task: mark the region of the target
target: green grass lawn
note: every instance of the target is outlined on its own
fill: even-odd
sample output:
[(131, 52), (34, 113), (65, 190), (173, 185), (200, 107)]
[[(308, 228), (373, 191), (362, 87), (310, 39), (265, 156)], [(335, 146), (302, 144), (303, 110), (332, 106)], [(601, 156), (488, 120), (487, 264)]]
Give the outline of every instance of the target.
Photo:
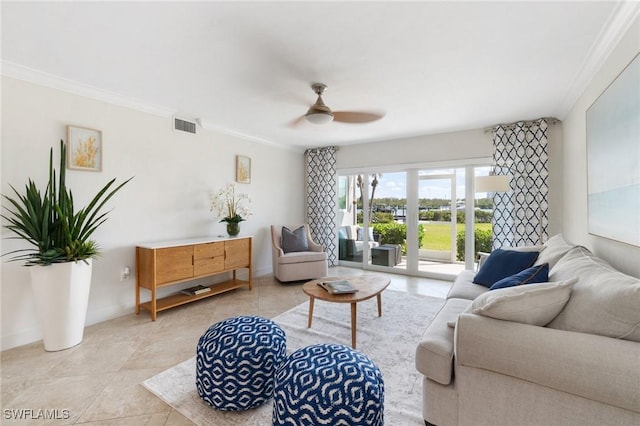
[[(428, 223), (423, 223), (425, 230), (425, 235), (422, 242), (421, 249), (444, 251), (449, 251), (451, 246), (451, 236), (450, 234), (451, 224), (444, 222), (430, 222)], [(491, 230), (491, 223), (476, 223), (475, 226), (478, 229), (487, 230)], [(464, 224), (456, 224), (456, 234), (460, 231), (464, 230)]]

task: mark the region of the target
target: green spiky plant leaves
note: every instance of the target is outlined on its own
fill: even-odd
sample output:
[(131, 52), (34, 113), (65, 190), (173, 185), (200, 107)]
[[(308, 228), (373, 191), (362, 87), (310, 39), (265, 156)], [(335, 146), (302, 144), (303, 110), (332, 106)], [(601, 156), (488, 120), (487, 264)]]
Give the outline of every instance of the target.
[(96, 242), (90, 238), (97, 228), (107, 220), (107, 212), (100, 213), (106, 202), (128, 182), (131, 178), (113, 188), (116, 179), (112, 179), (98, 192), (87, 206), (75, 211), (72, 191), (66, 187), (66, 144), (60, 140), (60, 165), (59, 176), (56, 180), (56, 171), (53, 166), (53, 147), (50, 151), (49, 172), (49, 181), (43, 195), (31, 179), (26, 184), (24, 194), (20, 194), (14, 187), (10, 186), (16, 197), (1, 195), (6, 201), (3, 206), (5, 213), (1, 215), (7, 222), (6, 227), (18, 236), (14, 237), (29, 242), (33, 247), (6, 253), (13, 256), (12, 260), (25, 261), (25, 266), (40, 265), (85, 260), (99, 255), (99, 248)]

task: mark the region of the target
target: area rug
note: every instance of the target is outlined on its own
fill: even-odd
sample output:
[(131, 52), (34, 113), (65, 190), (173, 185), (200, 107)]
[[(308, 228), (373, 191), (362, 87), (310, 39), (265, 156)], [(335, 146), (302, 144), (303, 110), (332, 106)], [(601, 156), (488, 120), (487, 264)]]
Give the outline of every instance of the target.
[[(376, 297), (362, 302), (357, 305), (357, 348), (375, 362), (383, 376), (385, 388), (384, 401), (386, 425), (424, 425), (421, 414), (422, 400), (422, 390), (421, 375), (415, 370), (414, 360), (416, 347), (424, 331), (444, 303), (442, 299), (388, 290), (382, 294), (382, 317), (377, 316)], [(200, 399), (195, 388), (195, 356), (145, 381), (142, 385), (197, 425), (234, 426), (262, 426), (271, 424), (272, 400), (258, 408), (242, 412), (227, 412), (214, 410)], [(350, 318), (350, 308), (348, 304), (330, 303), (316, 300), (312, 327), (307, 329), (308, 301), (272, 319), (286, 332), (287, 349), (289, 353), (299, 348), (316, 343), (330, 343), (351, 344)]]

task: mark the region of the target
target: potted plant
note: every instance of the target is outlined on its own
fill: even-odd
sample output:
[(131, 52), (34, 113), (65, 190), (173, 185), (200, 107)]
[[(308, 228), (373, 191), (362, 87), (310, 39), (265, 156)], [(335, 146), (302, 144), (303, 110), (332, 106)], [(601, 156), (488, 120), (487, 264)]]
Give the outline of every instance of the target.
[(91, 281), (92, 258), (99, 255), (99, 246), (90, 237), (107, 218), (107, 213), (101, 213), (101, 209), (110, 198), (132, 178), (113, 188), (115, 178), (108, 182), (93, 198), (87, 206), (76, 211), (71, 190), (66, 187), (66, 144), (60, 140), (60, 168), (58, 177), (53, 166), (53, 147), (50, 151), (49, 178), (44, 194), (39, 190), (33, 180), (29, 179), (22, 194), (11, 185), (15, 197), (2, 195), (7, 202), (3, 205), (5, 212), (1, 215), (6, 221), (5, 227), (16, 234), (15, 238), (24, 240), (33, 247), (7, 253), (31, 268), (31, 280), (35, 303), (42, 323), (44, 345), (46, 351), (57, 351), (77, 345), (82, 341)]
[(235, 184), (229, 183), (226, 188), (218, 191), (211, 199), (211, 205), (210, 210), (215, 212), (217, 217), (221, 218), (220, 222), (227, 222), (227, 232), (229, 236), (234, 237), (238, 235), (240, 230), (239, 223), (246, 220), (251, 214), (249, 207), (250, 200), (247, 194), (240, 194), (236, 195), (235, 190)]

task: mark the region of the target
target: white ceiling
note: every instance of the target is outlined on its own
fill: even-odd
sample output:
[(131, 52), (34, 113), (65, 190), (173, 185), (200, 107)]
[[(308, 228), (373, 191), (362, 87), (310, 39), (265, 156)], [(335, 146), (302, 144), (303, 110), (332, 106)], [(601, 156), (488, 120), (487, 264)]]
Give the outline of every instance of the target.
[[(2, 1), (2, 71), (5, 75), (42, 82), (159, 113), (200, 119), (204, 126), (296, 149), (334, 144), (341, 145), (484, 127), (499, 123), (553, 116), (562, 119), (609, 52), (632, 15), (638, 12), (638, 3), (610, 2), (339, 2), (119, 2), (13, 3)], [(309, 85), (321, 81), (329, 86), (323, 100), (334, 110), (385, 111), (384, 119), (368, 124), (289, 125), (316, 100)]]

